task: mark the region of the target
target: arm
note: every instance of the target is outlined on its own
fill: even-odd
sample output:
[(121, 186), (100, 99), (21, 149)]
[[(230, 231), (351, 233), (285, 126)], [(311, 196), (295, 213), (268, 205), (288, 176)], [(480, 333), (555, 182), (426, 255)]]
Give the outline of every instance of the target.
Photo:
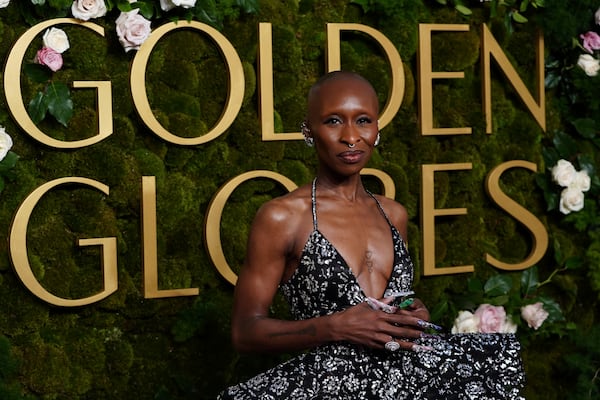
[(245, 352), (260, 351), (260, 352), (296, 350), (313, 347), (333, 339), (329, 323), (331, 318), (325, 317), (301, 321), (289, 321), (274, 319), (269, 316), (269, 309), (285, 270), (286, 265), (293, 251), (302, 212), (294, 213), (289, 204), (278, 199), (264, 205), (258, 212), (252, 225), (248, 241), (246, 260), (235, 289), (232, 323), (232, 338), (234, 346), (240, 351)]
[[(242, 352), (270, 352), (293, 351), (311, 348), (326, 343), (336, 341), (345, 341), (380, 349), (393, 337), (400, 338), (418, 338), (421, 332), (418, 322), (421, 313), (410, 314), (406, 309), (402, 314), (389, 314), (371, 309), (365, 302), (336, 313), (306, 320), (292, 321), (274, 319), (269, 316), (269, 308), (285, 271), (286, 263), (291, 259), (296, 247), (297, 238), (307, 236), (297, 233), (302, 224), (298, 222), (306, 219), (302, 212), (294, 212), (292, 207), (278, 200), (266, 204), (258, 212), (250, 232), (246, 260), (236, 285), (232, 321), (232, 338), (235, 348)], [(402, 347), (409, 348), (413, 345), (408, 342), (401, 342)]]

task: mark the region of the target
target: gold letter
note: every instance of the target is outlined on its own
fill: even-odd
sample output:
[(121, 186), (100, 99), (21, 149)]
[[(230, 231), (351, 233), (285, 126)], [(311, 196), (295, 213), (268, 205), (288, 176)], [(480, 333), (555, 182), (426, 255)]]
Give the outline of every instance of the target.
[(468, 127), (456, 128), (433, 128), (433, 103), (432, 94), (433, 88), (432, 79), (460, 79), (464, 78), (464, 72), (433, 72), (431, 55), (432, 51), (431, 46), (431, 32), (435, 30), (438, 31), (469, 31), (469, 25), (435, 24), (419, 24), (419, 50), (418, 54), (419, 82), (419, 116), (422, 135), (441, 135), (464, 134), (471, 134), (472, 130)]
[(22, 203), (15, 215), (10, 234), (10, 256), (17, 275), (24, 285), (35, 295), (48, 303), (58, 306), (72, 307), (86, 305), (100, 301), (116, 291), (118, 286), (117, 269), (116, 237), (85, 239), (79, 239), (79, 246), (102, 245), (103, 260), (102, 264), (104, 283), (104, 291), (84, 299), (66, 299), (58, 297), (48, 292), (37, 280), (31, 269), (27, 254), (27, 244), (26, 240), (28, 223), (34, 208), (44, 194), (55, 187), (63, 184), (78, 183), (93, 187), (108, 195), (110, 190), (106, 185), (90, 179), (78, 177), (69, 177), (54, 180), (43, 185), (32, 192)]
[(327, 23), (327, 65), (328, 71), (332, 71), (341, 69), (340, 37), (342, 30), (350, 30), (363, 32), (375, 39), (384, 51), (390, 64), (392, 76), (392, 84), (389, 91), (387, 103), (379, 118), (380, 129), (386, 126), (393, 118), (400, 107), (402, 102), (405, 86), (404, 71), (401, 57), (393, 43), (385, 36), (378, 31), (368, 26), (360, 24), (344, 23)]
[(514, 264), (505, 263), (497, 260), (490, 255), (486, 253), (486, 261), (490, 264), (500, 269), (513, 271), (526, 269), (537, 263), (544, 255), (548, 246), (548, 235), (546, 230), (542, 223), (531, 213), (502, 192), (499, 183), (500, 177), (504, 171), (511, 168), (520, 167), (528, 169), (534, 172), (538, 169), (535, 164), (530, 162), (519, 160), (513, 160), (496, 166), (488, 175), (486, 182), (486, 189), (489, 195), (494, 201), (497, 204), (509, 214), (522, 223), (533, 233), (533, 247), (531, 253), (524, 261)]
[(83, 148), (99, 142), (112, 134), (112, 110), (110, 86), (110, 82), (90, 82), (76, 81), (72, 83), (74, 88), (98, 87), (98, 106), (99, 134), (86, 139), (68, 142), (55, 139), (48, 136), (39, 129), (30, 118), (23, 103), (20, 78), (21, 74), (22, 61), (29, 45), (36, 36), (46, 28), (59, 24), (75, 24), (92, 30), (104, 37), (104, 29), (99, 25), (89, 22), (82, 22), (76, 19), (66, 18), (58, 18), (39, 23), (28, 30), (18, 39), (8, 56), (5, 69), (4, 84), (8, 107), (16, 121), (26, 133), (38, 141), (50, 147), (65, 149)]
[(258, 82), (262, 139), (264, 141), (287, 140), (300, 140), (304, 138), (300, 132), (276, 134), (274, 124), (273, 75), (273, 64), (272, 60), (273, 56), (272, 45), (272, 31), (270, 23), (259, 23), (259, 31), (258, 78)]
[(537, 80), (537, 90), (538, 104), (529, 93), (525, 85), (492, 35), (486, 24), (482, 24), (482, 66), (483, 84), (482, 88), (483, 92), (483, 111), (486, 117), (486, 133), (491, 134), (492, 130), (491, 80), (490, 62), (490, 55), (493, 55), (499, 66), (544, 132), (546, 128), (545, 117), (544, 68), (544, 43), (543, 36), (539, 34), (536, 48)]
[(434, 171), (462, 170), (471, 169), (472, 167), (471, 163), (456, 163), (454, 164), (444, 164), (422, 165), (422, 192), (421, 197), (423, 241), (423, 270), (425, 276), (450, 274), (454, 274), (474, 271), (473, 265), (458, 266), (439, 268), (435, 267), (435, 216), (462, 215), (467, 214), (467, 208), (441, 209), (435, 209), (434, 188)]
[(395, 199), (395, 185), (393, 180), (388, 174), (383, 171), (377, 169), (369, 168), (365, 168), (361, 171), (361, 175), (367, 175), (376, 177), (383, 185), (384, 191), (383, 195), (391, 199)]
[[(196, 145), (209, 142), (225, 132), (234, 121), (242, 105), (245, 85), (242, 63), (233, 46), (220, 32), (208, 25), (194, 21), (178, 21), (165, 24), (154, 30), (135, 55), (131, 68), (131, 88), (133, 100), (140, 117), (153, 132), (163, 139), (171, 143), (182, 145)], [(219, 47), (228, 67), (229, 78), (228, 99), (225, 108), (216, 125), (207, 134), (194, 138), (183, 138), (175, 135), (166, 130), (155, 117), (148, 101), (145, 83), (145, 77), (146, 67), (152, 50), (159, 40), (166, 34), (175, 29), (192, 28), (206, 33), (213, 38)]]
[(158, 285), (157, 238), (156, 211), (156, 185), (154, 176), (142, 176), (142, 205), (141, 203), (142, 212), (143, 261), (144, 291), (144, 298), (160, 298), (186, 296), (192, 296), (200, 294), (198, 288), (159, 290)]
[(206, 217), (205, 228), (206, 244), (208, 253), (220, 274), (234, 286), (237, 281), (237, 277), (227, 262), (221, 245), (220, 228), (221, 216), (226, 203), (232, 192), (242, 183), (248, 180), (262, 177), (272, 179), (280, 183), (289, 191), (296, 189), (297, 185), (287, 177), (272, 171), (262, 170), (256, 170), (244, 173), (230, 180), (223, 185), (211, 200)]

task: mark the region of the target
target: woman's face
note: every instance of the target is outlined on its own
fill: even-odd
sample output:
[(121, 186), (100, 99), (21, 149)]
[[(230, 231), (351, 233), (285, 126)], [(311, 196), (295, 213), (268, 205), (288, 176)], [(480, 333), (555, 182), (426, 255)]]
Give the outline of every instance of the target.
[(308, 126), (313, 137), (321, 168), (325, 167), (337, 174), (347, 175), (359, 172), (367, 163), (370, 158), (378, 132), (378, 99), (372, 87), (367, 82), (351, 77), (341, 77), (324, 82), (309, 98), (308, 113)]

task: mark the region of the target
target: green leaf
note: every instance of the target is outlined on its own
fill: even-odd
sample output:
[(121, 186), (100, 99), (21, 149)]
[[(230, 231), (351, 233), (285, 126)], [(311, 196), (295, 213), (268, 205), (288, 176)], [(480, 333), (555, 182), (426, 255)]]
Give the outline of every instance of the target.
[(44, 0), (31, 0), (31, 3), (35, 5), (44, 5), (46, 1)]
[(545, 323), (550, 322), (563, 321), (564, 317), (560, 306), (554, 299), (547, 297), (539, 297), (539, 301), (543, 302), (543, 307), (545, 311), (547, 311), (549, 315)]
[(575, 128), (580, 135), (585, 138), (590, 139), (595, 138), (597, 130), (595, 126), (595, 120), (588, 118), (581, 118), (583, 119), (578, 119), (572, 122)]
[(436, 2), (443, 5), (447, 5), (447, 0), (436, 0)]
[(562, 76), (559, 71), (547, 71), (544, 84), (547, 89), (552, 89), (557, 87), (560, 83), (562, 79)]
[(502, 295), (498, 296), (492, 297), (487, 300), (489, 304), (496, 306), (503, 306), (507, 304), (509, 300), (509, 296), (507, 295)]
[(59, 83), (54, 83), (48, 86), (46, 95), (49, 113), (54, 116), (59, 123), (66, 127), (73, 114), (73, 103), (70, 97), (70, 91), (66, 84)]
[(484, 291), (487, 296), (494, 297), (508, 294), (512, 286), (512, 281), (510, 277), (506, 275), (499, 275), (501, 274), (490, 277), (487, 281), (484, 286)]
[(249, 14), (253, 14), (258, 12), (259, 10), (259, 1), (257, 0), (236, 0), (236, 5), (242, 9), (245, 13)]
[(48, 106), (45, 95), (41, 92), (38, 92), (35, 96), (30, 102), (28, 106), (28, 113), (34, 123), (37, 124), (42, 121), (45, 117), (48, 109)]
[(515, 22), (520, 23), (524, 23), (528, 22), (528, 19), (517, 11), (513, 11), (512, 14), (512, 18)]
[(584, 265), (584, 261), (582, 257), (572, 256), (574, 257), (569, 257), (565, 262), (565, 268), (572, 270), (581, 268)]
[(539, 283), (538, 270), (536, 265), (532, 267), (527, 269), (522, 272), (521, 279), (520, 284), (521, 282), (521, 290), (524, 297), (530, 294), (536, 289)]
[(15, 152), (9, 151), (5, 157), (5, 158), (0, 161), (0, 172), (8, 171), (9, 170), (13, 168), (14, 168), (19, 157)]
[(457, 4), (455, 7), (456, 10), (460, 13), (466, 16), (470, 16), (472, 13), (472, 12), (469, 8), (462, 5)]
[(556, 149), (551, 147), (543, 147), (542, 150), (542, 154), (544, 161), (545, 164), (547, 168), (551, 168), (555, 165), (556, 165), (560, 158), (561, 158)]
[(133, 2), (133, 7), (139, 8), (139, 13), (145, 18), (149, 20), (154, 16), (154, 5), (149, 3), (139, 1), (134, 3)]
[(571, 137), (567, 134), (561, 131), (557, 131), (554, 135), (553, 141), (554, 145), (558, 152), (560, 157), (567, 160), (572, 158), (572, 156), (578, 153), (578, 149), (576, 141)]
[(27, 77), (36, 83), (44, 83), (49, 81), (52, 77), (52, 71), (48, 67), (38, 64), (32, 63), (28, 63), (24, 65), (24, 71)]
[(587, 154), (579, 154), (577, 158), (578, 163), (580, 168), (586, 171), (590, 177), (592, 177), (596, 175), (596, 171), (595, 162), (594, 158)]
[(525, 12), (527, 9), (529, 2), (529, 0), (523, 0), (520, 5), (519, 11), (521, 12)]
[(4, 190), (5, 184), (4, 180), (2, 176), (0, 176), (0, 193)]

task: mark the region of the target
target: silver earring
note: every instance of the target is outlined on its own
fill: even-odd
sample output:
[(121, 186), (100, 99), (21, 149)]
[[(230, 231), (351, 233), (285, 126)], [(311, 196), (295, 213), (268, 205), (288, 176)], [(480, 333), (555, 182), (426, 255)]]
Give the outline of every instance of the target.
[(380, 142), (381, 136), (380, 137), (380, 132), (378, 132), (376, 139), (374, 143), (374, 147), (378, 146)]
[(305, 143), (309, 147), (313, 147), (314, 145), (314, 141), (313, 137), (310, 136), (310, 130), (307, 125), (306, 121), (303, 121), (300, 126), (301, 132), (303, 134)]

